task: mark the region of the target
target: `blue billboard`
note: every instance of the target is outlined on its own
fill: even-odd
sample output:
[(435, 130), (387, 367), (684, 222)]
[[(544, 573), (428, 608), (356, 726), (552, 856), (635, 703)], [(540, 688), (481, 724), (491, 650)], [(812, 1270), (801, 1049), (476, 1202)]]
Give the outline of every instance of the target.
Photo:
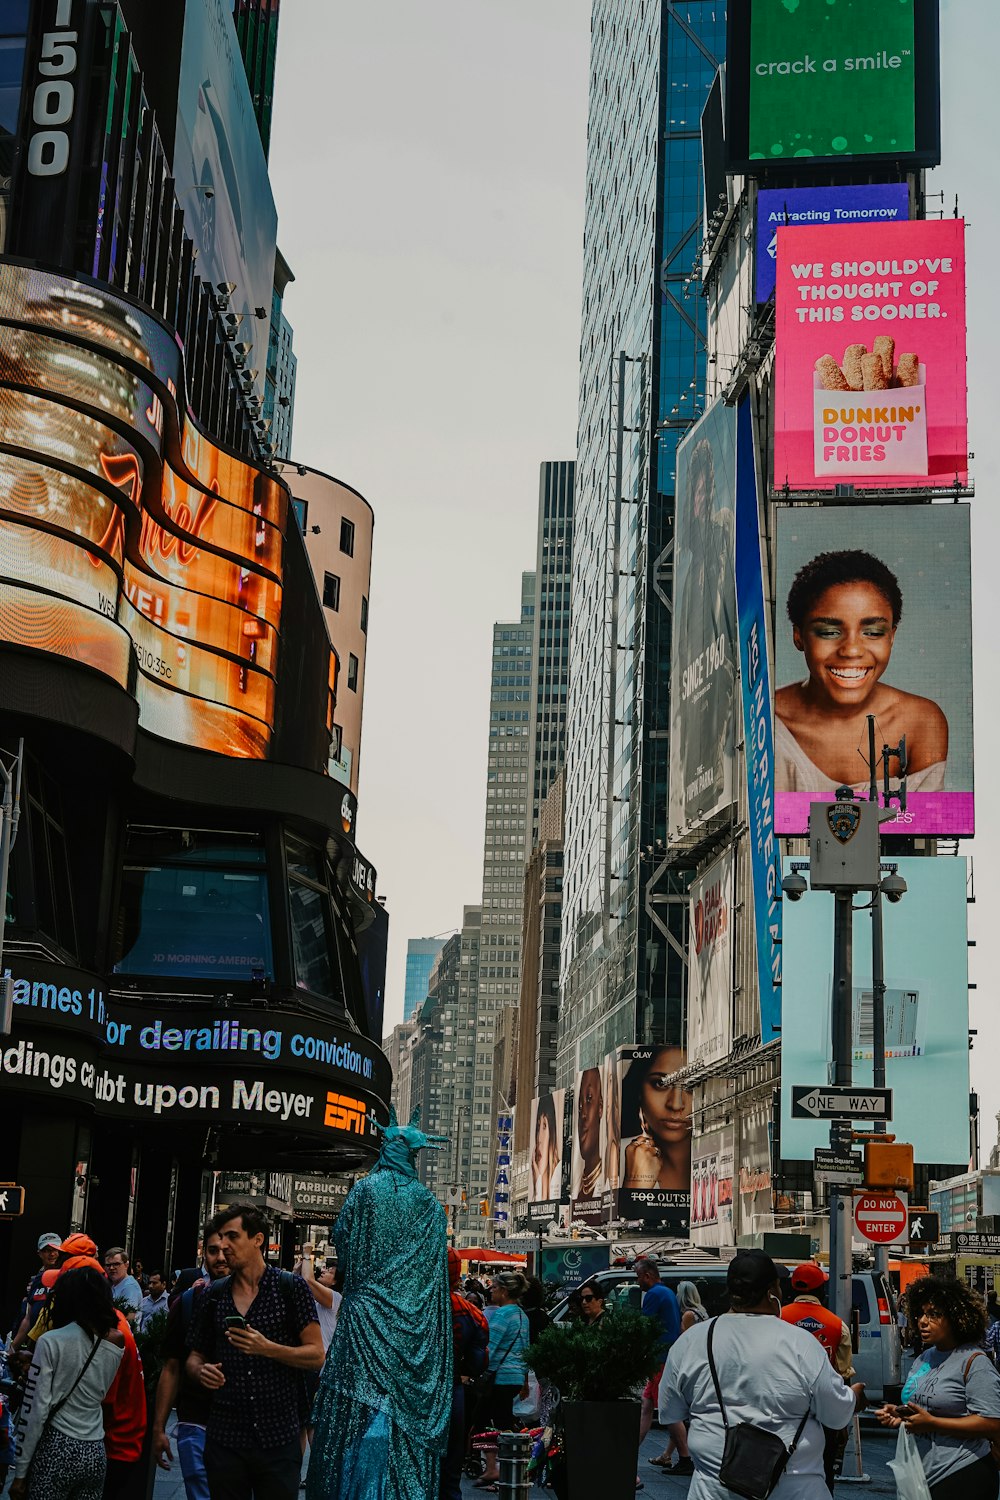
[[(916, 1162), (962, 1170), (970, 1157), (968, 1020), (967, 861), (959, 857), (899, 858), (898, 867), (908, 889), (898, 904), (883, 903), (885, 1080), (893, 1095), (893, 1118), (889, 1127), (899, 1141), (913, 1143)], [(825, 1085), (830, 1082), (834, 896), (829, 892), (809, 891), (798, 903), (786, 903), (784, 915), (781, 1122), (781, 1149), (784, 1160), (811, 1159), (815, 1147), (829, 1144), (829, 1121), (790, 1118), (791, 1088), (800, 1085)], [(856, 908), (853, 920), (852, 1082), (862, 1087), (873, 1083), (872, 1018), (872, 923), (868, 902)]]
[(774, 831), (774, 757), (770, 683), (752, 416), (749, 401), (744, 401), (737, 414), (736, 473), (735, 568), (749, 824), (762, 1043), (767, 1044), (781, 1034), (782, 932), (779, 854)]
[(774, 294), (776, 277), (777, 230), (780, 226), (902, 222), (909, 218), (909, 189), (905, 183), (895, 184), (870, 184), (761, 190), (757, 196), (756, 265), (756, 301), (763, 304)]

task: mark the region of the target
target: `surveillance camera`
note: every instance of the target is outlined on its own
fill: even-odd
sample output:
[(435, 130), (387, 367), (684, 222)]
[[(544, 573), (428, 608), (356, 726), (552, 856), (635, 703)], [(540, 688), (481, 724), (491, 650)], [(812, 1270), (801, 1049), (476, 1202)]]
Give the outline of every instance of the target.
[(794, 870), (782, 879), (782, 891), (787, 898), (794, 902), (799, 900), (808, 892), (808, 884), (800, 872)]
[(881, 883), (881, 891), (889, 902), (893, 904), (898, 904), (906, 893), (908, 888), (905, 879), (897, 873), (886, 876)]

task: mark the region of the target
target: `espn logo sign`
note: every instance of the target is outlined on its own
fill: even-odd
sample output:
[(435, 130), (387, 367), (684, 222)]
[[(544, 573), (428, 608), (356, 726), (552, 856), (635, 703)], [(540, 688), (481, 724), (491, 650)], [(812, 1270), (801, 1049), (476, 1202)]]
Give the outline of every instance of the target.
[(364, 1106), (357, 1100), (351, 1096), (329, 1091), (324, 1116), (325, 1127), (357, 1133), (362, 1137), (366, 1132), (366, 1116)]

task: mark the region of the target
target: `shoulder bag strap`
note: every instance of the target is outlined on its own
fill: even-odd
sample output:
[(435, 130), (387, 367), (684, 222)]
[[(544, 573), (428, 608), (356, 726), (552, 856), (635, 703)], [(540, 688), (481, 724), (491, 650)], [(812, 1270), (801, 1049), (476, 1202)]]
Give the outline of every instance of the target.
[(971, 1354), (964, 1367), (963, 1374), (963, 1384), (967, 1383), (969, 1373), (973, 1363), (978, 1357), (989, 1357), (984, 1350), (976, 1350)]
[(791, 1446), (788, 1451), (788, 1458), (791, 1459), (797, 1447), (807, 1422), (811, 1414), (811, 1399), (795, 1433)]
[(713, 1354), (714, 1331), (718, 1318), (710, 1320), (707, 1342), (707, 1359), (720, 1409), (725, 1430), (729, 1431), (729, 1424)]
[(70, 1398), (78, 1386), (94, 1358), (102, 1339), (98, 1337), (92, 1346), (85, 1361), (68, 1391), (50, 1408), (46, 1418), (46, 1424), (50, 1423)]

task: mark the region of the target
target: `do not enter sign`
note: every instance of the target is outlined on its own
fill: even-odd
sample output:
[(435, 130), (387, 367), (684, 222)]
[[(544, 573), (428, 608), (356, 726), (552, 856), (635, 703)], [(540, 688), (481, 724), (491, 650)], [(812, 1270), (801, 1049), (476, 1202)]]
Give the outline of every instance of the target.
[(880, 1244), (908, 1243), (909, 1222), (908, 1199), (905, 1193), (869, 1191), (854, 1195), (854, 1220), (859, 1236), (870, 1242)]

